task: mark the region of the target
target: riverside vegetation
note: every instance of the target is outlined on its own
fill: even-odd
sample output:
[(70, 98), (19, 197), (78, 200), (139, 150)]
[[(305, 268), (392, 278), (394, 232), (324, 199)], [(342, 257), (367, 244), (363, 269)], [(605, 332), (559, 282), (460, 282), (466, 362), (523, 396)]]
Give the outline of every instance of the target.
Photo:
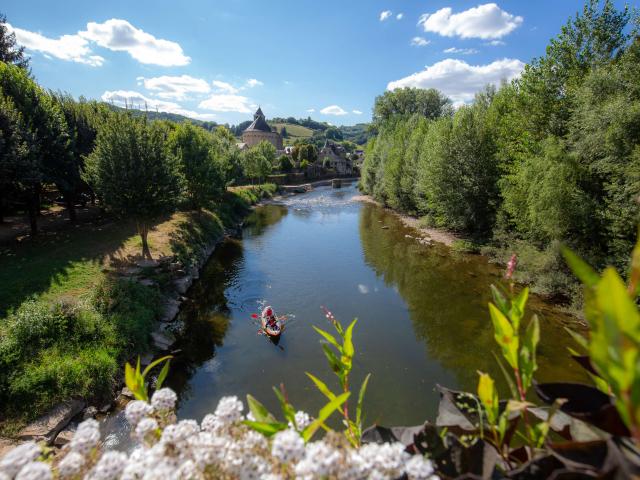
[[(457, 392), (441, 387), (441, 404), (437, 421), (414, 427), (389, 428), (374, 426), (362, 432), (362, 405), (369, 377), (365, 378), (358, 395), (355, 417), (349, 415), (350, 390), (348, 381), (355, 350), (353, 339), (355, 319), (345, 330), (329, 311), (325, 312), (339, 337), (318, 328), (326, 358), (344, 391), (336, 395), (320, 378), (307, 374), (327, 401), (314, 418), (294, 408), (283, 386), (274, 389), (283, 413), (280, 421), (251, 395), (246, 396), (250, 413), (243, 415), (244, 404), (236, 397), (222, 397), (214, 413), (206, 415), (200, 424), (193, 420), (177, 420), (174, 412), (177, 396), (171, 389), (161, 387), (169, 369), (170, 356), (159, 359), (144, 369), (126, 364), (125, 379), (136, 399), (128, 404), (125, 412), (138, 445), (130, 454), (114, 451), (101, 452), (99, 425), (93, 418), (80, 424), (70, 444), (56, 456), (32, 441), (11, 450), (0, 463), (0, 474), (9, 479), (87, 478), (104, 480), (162, 478), (366, 479), (505, 478), (631, 478), (640, 474), (640, 412), (638, 408), (640, 393), (640, 313), (636, 303), (640, 290), (640, 242), (633, 251), (631, 279), (626, 285), (612, 266), (600, 275), (570, 250), (564, 249), (566, 260), (583, 283), (591, 334), (588, 339), (574, 332), (577, 350), (571, 355), (591, 373), (595, 386), (566, 383), (536, 384), (533, 380), (537, 369), (536, 354), (540, 333), (538, 320), (535, 315), (525, 323), (528, 288), (516, 293), (513, 281), (516, 263), (515, 257), (509, 262), (505, 286), (491, 286), (494, 299), (488, 306), (500, 355), (496, 356), (510, 387), (510, 393), (501, 399), (491, 376), (479, 371), (477, 393)], [(341, 412), (344, 430), (334, 430), (325, 423), (336, 412)], [(151, 398), (147, 378), (154, 367), (162, 363)], [(547, 407), (534, 405), (527, 391), (533, 386)], [(327, 431), (322, 440), (311, 441), (320, 429)]]
[[(211, 132), (190, 124), (147, 120), (93, 101), (75, 100), (64, 94), (45, 91), (31, 77), (26, 60), (0, 18), (1, 47), (0, 84), (0, 206), (15, 209), (23, 206), (30, 219), (31, 236), (28, 242), (2, 250), (0, 281), (3, 286), (0, 300), (0, 415), (5, 433), (12, 433), (20, 422), (36, 416), (58, 402), (74, 396), (97, 400), (110, 397), (118, 382), (120, 366), (128, 358), (149, 348), (149, 335), (164, 303), (166, 278), (155, 278), (152, 285), (135, 282), (121, 273), (141, 257), (151, 259), (152, 250), (187, 270), (197, 263), (206, 248), (220, 238), (226, 228), (234, 228), (251, 205), (276, 191), (273, 185), (242, 187), (233, 185), (251, 174), (251, 162), (272, 165), (262, 155), (264, 146), (243, 156), (235, 147), (235, 138), (223, 127)], [(63, 198), (70, 219), (78, 228), (59, 232), (53, 241), (49, 233), (39, 236), (38, 217), (43, 207), (45, 193), (56, 190)], [(76, 207), (83, 196), (91, 196), (103, 212), (89, 223), (77, 223)]]
[(519, 78), (496, 89), (490, 86), (478, 94), (473, 103), (454, 109), (450, 100), (436, 90), (404, 89), (386, 92), (375, 100), (374, 126), (378, 134), (368, 143), (360, 188), (393, 209), (422, 217), (423, 224), (455, 230), (468, 238), (465, 249), (480, 249), (504, 263), (515, 250), (520, 255), (519, 281), (532, 284), (535, 291), (552, 296), (559, 295), (579, 300), (580, 289), (561, 260), (559, 245), (565, 242), (599, 268), (613, 264), (623, 271), (635, 238), (640, 190), (640, 43), (638, 14), (627, 7), (617, 11), (612, 1), (589, 0), (579, 14), (565, 25), (558, 36), (550, 41), (545, 55), (530, 62)]

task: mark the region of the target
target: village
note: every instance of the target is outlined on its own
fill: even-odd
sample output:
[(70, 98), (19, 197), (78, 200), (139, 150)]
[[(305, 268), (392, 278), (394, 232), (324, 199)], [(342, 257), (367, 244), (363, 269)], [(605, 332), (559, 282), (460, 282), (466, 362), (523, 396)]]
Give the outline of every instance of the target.
[(339, 142), (327, 139), (319, 150), (316, 145), (308, 141), (298, 141), (293, 145), (285, 146), (283, 137), (277, 128), (269, 125), (260, 106), (253, 116), (253, 121), (241, 134), (242, 141), (236, 144), (240, 151), (246, 152), (264, 142), (268, 142), (276, 148), (276, 159), (280, 160), (284, 156), (288, 157), (291, 168), (281, 169), (282, 161), (275, 162), (273, 174), (267, 177), (268, 181), (279, 185), (309, 180), (337, 177), (347, 177), (358, 176), (364, 160), (364, 150), (357, 148), (350, 152)]

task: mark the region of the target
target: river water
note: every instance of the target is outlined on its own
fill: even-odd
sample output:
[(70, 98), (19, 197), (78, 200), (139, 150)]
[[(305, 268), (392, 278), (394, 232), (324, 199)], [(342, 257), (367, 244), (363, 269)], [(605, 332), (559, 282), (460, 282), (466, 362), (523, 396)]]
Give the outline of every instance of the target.
[[(320, 306), (327, 306), (344, 325), (357, 317), (353, 382), (357, 389), (366, 372), (372, 374), (365, 402), (366, 424), (410, 425), (436, 419), (438, 399), (436, 384), (475, 392), (478, 371), (491, 372), (505, 396), (508, 392), (492, 352), (498, 352), (487, 308), (490, 284), (500, 281), (500, 272), (482, 256), (453, 253), (443, 245), (424, 246), (415, 239), (416, 232), (404, 226), (395, 215), (375, 205), (353, 201), (358, 192), (353, 185), (338, 190), (325, 187), (272, 204), (259, 207), (248, 217), (241, 239), (229, 239), (218, 247), (191, 291), (180, 315), (187, 327), (167, 383), (179, 393), (178, 417), (200, 419), (213, 410), (222, 396), (253, 394), (275, 413), (279, 408), (271, 387), (283, 384), (293, 405), (314, 415), (325, 400), (304, 374), (310, 372), (336, 386), (312, 325), (331, 330)], [(529, 304), (541, 318), (538, 380), (585, 380), (580, 369), (572, 363), (566, 348), (572, 342), (562, 327), (569, 319), (534, 297)], [(265, 302), (291, 318), (277, 346), (259, 334), (251, 313), (257, 313)]]

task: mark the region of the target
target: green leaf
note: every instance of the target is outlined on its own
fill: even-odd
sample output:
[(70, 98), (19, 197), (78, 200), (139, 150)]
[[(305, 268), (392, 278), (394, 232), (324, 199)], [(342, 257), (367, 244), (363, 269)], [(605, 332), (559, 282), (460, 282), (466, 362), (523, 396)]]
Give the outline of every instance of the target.
[(286, 420), (290, 422), (295, 426), (296, 425), (295, 418), (295, 411), (293, 407), (287, 401), (282, 393), (275, 387), (273, 387), (273, 390), (277, 396), (281, 406), (281, 409)]
[(529, 291), (528, 287), (524, 287), (512, 302), (511, 315), (510, 315), (514, 330), (517, 333), (519, 330), (521, 320), (524, 316), (526, 305), (528, 299)]
[(577, 332), (573, 330), (568, 327), (564, 327), (565, 330), (576, 342), (577, 343), (586, 350), (588, 350), (588, 342), (586, 338)]
[(306, 443), (309, 441), (315, 433), (334, 411), (340, 407), (350, 396), (350, 392), (345, 392), (328, 403), (320, 410), (316, 419), (308, 426), (304, 430), (302, 435)]
[(539, 321), (537, 315), (534, 315), (525, 332), (522, 347), (520, 350), (520, 366), (521, 370), (523, 387), (525, 391), (530, 387), (534, 374), (537, 369), (536, 351), (540, 338), (540, 334)]
[(492, 284), (490, 287), (494, 301), (500, 310), (506, 315), (509, 311), (509, 306), (507, 301), (505, 297), (496, 286)]
[(570, 249), (565, 246), (561, 247), (562, 256), (564, 256), (565, 260), (571, 269), (581, 282), (586, 286), (592, 288), (596, 286), (600, 279), (600, 278), (596, 271)]
[(340, 352), (342, 352), (342, 348), (341, 347), (335, 338), (329, 333), (315, 326), (312, 326), (314, 330), (322, 336), (332, 345)]
[(508, 370), (506, 368), (501, 358), (493, 352), (493, 354), (501, 370), (509, 388), (511, 393), (512, 398), (518, 398), (519, 396), (516, 385)]
[(266, 409), (266, 407), (254, 397), (252, 395), (248, 394), (246, 398), (249, 409), (257, 422), (268, 423), (277, 423), (274, 416)]
[(489, 302), (489, 309), (494, 328), (494, 336), (497, 342), (502, 348), (504, 357), (512, 368), (517, 369), (518, 367), (518, 353), (519, 341), (510, 322), (500, 310), (493, 304)]
[[(145, 377), (149, 372), (149, 371), (157, 365), (166, 360), (172, 359), (174, 357), (170, 355), (166, 356), (162, 357), (154, 361), (147, 366), (142, 373), (142, 376)], [(138, 359), (138, 372), (140, 367), (139, 361), (139, 357)]]
[(329, 347), (327, 344), (321, 345), (326, 357), (327, 357), (328, 361), (333, 372), (340, 376), (342, 373), (342, 364), (340, 360), (336, 355)]
[(479, 380), (477, 390), (479, 398), (485, 410), (488, 420), (491, 425), (495, 425), (498, 419), (499, 411), (499, 402), (494, 380), (486, 373), (479, 372)]
[(354, 348), (352, 340), (353, 331), (354, 327), (357, 322), (357, 317), (350, 324), (347, 328), (344, 335), (343, 348), (343, 355), (348, 356), (346, 357), (352, 358), (354, 354)]
[(242, 423), (257, 431), (267, 437), (269, 437), (280, 431), (284, 430), (288, 428), (288, 424), (279, 422), (261, 422), (245, 420)]
[(156, 381), (156, 389), (160, 389), (166, 378), (169, 372), (170, 366), (170, 360), (167, 360), (164, 365), (159, 374)]
[(330, 389), (328, 388), (326, 384), (316, 377), (308, 372), (304, 372), (314, 383), (317, 388), (330, 400), (336, 399), (336, 395), (332, 393)]
[(367, 374), (367, 375), (362, 383), (359, 393), (358, 400), (356, 408), (356, 422), (358, 429), (362, 429), (362, 409), (364, 398), (369, 380), (372, 373)]
[(130, 364), (127, 361), (125, 364), (125, 383), (128, 389), (135, 393), (139, 388), (137, 379), (136, 372)]

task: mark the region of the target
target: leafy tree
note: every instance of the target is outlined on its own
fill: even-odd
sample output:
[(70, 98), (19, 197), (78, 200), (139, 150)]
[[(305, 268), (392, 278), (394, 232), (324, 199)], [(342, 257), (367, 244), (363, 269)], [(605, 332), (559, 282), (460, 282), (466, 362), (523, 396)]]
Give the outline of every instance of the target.
[(186, 195), (192, 208), (199, 210), (220, 198), (225, 188), (225, 180), (221, 158), (223, 154), (221, 146), (214, 145), (214, 140), (211, 134), (203, 129), (188, 122), (184, 122), (176, 127), (169, 135), (167, 142), (167, 147), (176, 160), (185, 184)]
[(270, 165), (274, 165), (276, 158), (276, 148), (271, 142), (267, 141), (262, 141), (253, 147), (259, 154), (263, 156)]
[(289, 135), (287, 131), (285, 126), (284, 125), (281, 129), (280, 133), (282, 137), (283, 138), (285, 139), (289, 137)]
[(180, 193), (178, 171), (175, 159), (169, 154), (165, 145), (166, 131), (156, 123), (150, 123), (144, 118), (135, 118), (126, 113), (119, 113), (111, 116), (101, 128), (97, 136), (95, 149), (87, 159), (87, 170), (86, 177), (107, 207), (117, 214), (135, 220), (141, 240), (143, 257), (151, 258), (147, 237), (152, 220), (172, 210)]
[(282, 155), (278, 158), (278, 162), (280, 171), (285, 172), (291, 172), (293, 165), (291, 161), (287, 155)]
[(300, 161), (307, 159), (311, 163), (315, 163), (318, 158), (318, 150), (316, 146), (312, 144), (308, 143), (303, 143), (298, 146), (297, 156)]
[(343, 140), (343, 136), (341, 132), (337, 127), (331, 126), (325, 130), (325, 137), (326, 139), (339, 141)]
[(13, 64), (26, 70), (29, 70), (29, 58), (25, 56), (25, 50), (24, 46), (18, 46), (16, 40), (15, 34), (9, 31), (8, 23), (5, 15), (0, 14), (0, 61), (10, 64)]
[(247, 151), (243, 152), (243, 166), (245, 175), (253, 180), (257, 178), (260, 183), (267, 175), (271, 174), (273, 162), (269, 158), (265, 157), (264, 152), (271, 153), (271, 149), (265, 146), (262, 148), (258, 148), (261, 144), (266, 143), (273, 148), (273, 156), (275, 156), (275, 148), (268, 142), (262, 142)]
[(375, 102), (373, 116), (373, 123), (378, 126), (395, 116), (401, 116), (408, 117), (414, 114), (419, 114), (429, 119), (433, 119), (452, 114), (452, 108), (451, 101), (439, 91), (434, 89), (426, 89), (410, 88), (406, 87), (391, 91), (387, 91), (382, 95), (376, 97)]

